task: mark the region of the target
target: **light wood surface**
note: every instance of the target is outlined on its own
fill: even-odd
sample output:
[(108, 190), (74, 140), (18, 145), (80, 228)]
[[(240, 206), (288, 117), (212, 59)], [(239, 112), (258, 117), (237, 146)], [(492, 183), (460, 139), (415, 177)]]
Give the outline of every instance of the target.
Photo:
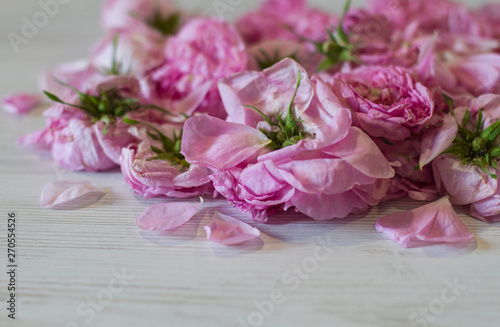
[[(358, 327), (365, 326), (396, 327), (408, 326), (485, 327), (500, 325), (500, 224), (490, 225), (468, 217), (466, 208), (457, 208), (463, 220), (476, 236), (476, 240), (467, 246), (441, 245), (405, 250), (375, 231), (373, 226), (378, 217), (416, 207), (418, 203), (403, 199), (382, 205), (363, 216), (354, 216), (344, 220), (315, 222), (293, 213), (279, 215), (266, 225), (251, 223), (263, 232), (261, 239), (234, 248), (213, 244), (206, 240), (202, 226), (208, 224), (213, 207), (239, 218), (243, 216), (223, 200), (211, 200), (199, 215), (175, 232), (164, 234), (141, 232), (135, 225), (135, 219), (147, 206), (164, 200), (145, 200), (132, 194), (119, 171), (97, 174), (67, 172), (55, 167), (47, 154), (27, 152), (16, 145), (17, 137), (45, 125), (40, 111), (25, 118), (14, 118), (1, 111), (1, 117), (0, 149), (0, 327), (57, 327), (85, 326), (106, 327), (166, 326), (179, 327), (208, 327), (245, 326), (239, 319), (251, 326), (293, 327), (326, 326)], [(36, 1), (3, 1), (0, 5), (0, 94), (37, 90), (36, 78), (40, 71), (61, 62), (84, 57), (101, 32), (98, 23), (99, 1), (74, 0), (60, 7), (60, 11), (15, 55), (5, 35), (12, 31), (19, 33), (23, 16), (29, 17), (41, 9)], [(91, 181), (110, 191), (100, 202), (86, 209), (71, 211), (42, 210), (38, 205), (41, 189), (47, 183), (58, 179)], [(17, 216), (17, 261), (18, 310), (15, 322), (7, 318), (7, 215), (13, 211)], [(189, 6), (212, 11), (212, 1), (183, 1)], [(427, 308), (429, 315), (411, 318), (421, 308)], [(115, 275), (127, 275), (122, 286)], [(255, 1), (245, 1), (244, 7), (255, 6)], [(459, 283), (459, 289), (452, 290), (448, 284)], [(98, 297), (94, 310), (88, 305)], [(272, 311), (269, 302), (274, 299), (277, 303)], [(341, 7), (341, 2), (335, 1), (336, 8)]]

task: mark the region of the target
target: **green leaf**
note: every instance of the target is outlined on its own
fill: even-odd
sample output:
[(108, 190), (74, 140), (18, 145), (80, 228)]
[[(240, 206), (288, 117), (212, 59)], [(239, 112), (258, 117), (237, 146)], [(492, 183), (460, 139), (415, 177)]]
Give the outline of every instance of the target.
[(491, 149), (489, 154), (491, 158), (495, 158), (500, 156), (500, 147), (497, 146), (492, 149)]
[(337, 63), (333, 60), (331, 58), (327, 58), (320, 64), (317, 70), (320, 71), (326, 71), (330, 69), (335, 66), (336, 66)]
[(277, 126), (276, 124), (271, 121), (267, 115), (266, 115), (261, 111), (257, 108), (253, 106), (249, 105), (245, 105), (244, 107), (250, 108), (258, 112), (263, 118), (270, 126)]
[(381, 139), (383, 143), (388, 144), (386, 145), (394, 146), (395, 144), (390, 142), (384, 138)]
[(175, 13), (165, 18), (161, 15), (160, 11), (156, 11), (155, 15), (152, 21), (149, 22), (149, 25), (161, 32), (164, 36), (168, 36), (176, 34), (180, 28), (182, 24), (182, 17), (180, 13)]
[(168, 115), (174, 115), (171, 113), (172, 112), (168, 110), (155, 105), (140, 105), (141, 108), (147, 108), (156, 110), (164, 113)]
[(453, 117), (454, 113), (453, 111), (454, 109), (454, 103), (453, 99), (444, 93), (441, 93), (445, 101), (449, 108), (451, 114)]
[(138, 125), (142, 124), (141, 122), (127, 118), (122, 118), (122, 120), (125, 124), (134, 125)]
[(120, 73), (118, 70), (117, 55), (118, 43), (120, 35), (118, 34), (117, 33), (113, 39), (112, 48), (112, 61), (111, 70), (110, 68), (109, 74), (114, 75), (120, 75)]
[(481, 137), (482, 138), (492, 143), (497, 139), (500, 134), (500, 120), (498, 120), (498, 121), (482, 131), (480, 135)]
[(476, 135), (480, 135), (482, 130), (484, 129), (484, 122), (483, 113), (483, 109), (480, 109), (478, 115), (476, 130)]
[(352, 2), (352, 0), (347, 0), (344, 6), (340, 22), (340, 24), (338, 25), (342, 26), (344, 22), (345, 18), (347, 14), (350, 9)]
[(467, 125), (470, 119), (470, 111), (467, 109), (465, 114), (463, 118), (462, 125), (465, 128)]
[(67, 104), (55, 95), (47, 91), (43, 91), (46, 96), (51, 100), (58, 103), (65, 104)]
[(155, 152), (157, 154), (163, 154), (164, 152), (164, 151), (156, 147), (152, 146), (151, 148), (153, 152)]

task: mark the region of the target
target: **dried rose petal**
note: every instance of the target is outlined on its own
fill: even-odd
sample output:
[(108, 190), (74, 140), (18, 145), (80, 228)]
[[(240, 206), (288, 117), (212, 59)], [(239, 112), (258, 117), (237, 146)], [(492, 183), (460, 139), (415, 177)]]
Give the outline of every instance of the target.
[(207, 234), (207, 238), (211, 241), (226, 245), (234, 245), (256, 238), (260, 236), (260, 231), (257, 229), (239, 220), (215, 211), (210, 225), (204, 227)]
[(395, 241), (405, 248), (419, 245), (423, 242), (432, 243), (453, 243), (464, 242), (472, 240), (474, 236), (458, 217), (451, 204), (447, 195), (441, 199), (435, 202), (410, 211), (402, 212), (387, 216), (378, 220), (375, 226), (376, 230), (383, 233), (390, 239)]
[(73, 182), (71, 181), (58, 181), (49, 183), (43, 189), (41, 197), (41, 205), (43, 208), (62, 209), (68, 210), (86, 207), (99, 201), (106, 192), (86, 181)]

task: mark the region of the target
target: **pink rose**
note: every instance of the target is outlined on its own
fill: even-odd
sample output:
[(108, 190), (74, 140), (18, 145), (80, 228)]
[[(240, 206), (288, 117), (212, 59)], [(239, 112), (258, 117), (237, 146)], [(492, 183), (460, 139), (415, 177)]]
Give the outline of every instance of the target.
[(257, 11), (246, 14), (238, 20), (236, 26), (247, 44), (253, 45), (268, 40), (287, 40), (298, 41), (296, 35), (320, 42), (327, 39), (326, 29), (336, 27), (338, 23), (338, 19), (322, 11), (310, 8), (305, 0), (266, 0)]
[[(304, 69), (291, 59), (285, 59), (271, 68), (262, 72), (241, 73), (221, 81), (220, 90), (229, 117), (227, 121), (207, 116), (197, 116), (186, 121), (182, 148), (188, 162), (208, 167), (215, 173), (211, 176), (215, 189), (243, 211), (249, 211), (255, 220), (265, 221), (269, 214), (291, 207), (315, 219), (342, 218), (353, 212), (358, 213), (378, 203), (385, 195), (394, 172), (380, 151), (367, 135), (357, 128), (351, 126), (351, 113), (320, 79), (309, 80)], [(265, 118), (256, 110), (246, 106), (252, 106), (261, 111)]]
[(384, 142), (378, 138), (374, 140), (388, 161), (395, 164), (393, 165), (396, 175), (392, 182), (392, 186), (389, 192), (389, 198), (395, 198), (408, 195), (411, 199), (428, 201), (434, 199), (438, 193), (434, 181), (431, 166), (426, 166), (421, 169), (414, 169), (419, 165), (419, 161), (422, 151), (421, 141), (415, 138), (410, 139), (399, 141), (394, 144)]
[(467, 107), (454, 108), (454, 117), (460, 125), (458, 136), (461, 141), (455, 141), (446, 154), (439, 157), (433, 161), (433, 169), (437, 187), (442, 194), (449, 194), (451, 203), (462, 205), (471, 204), (471, 214), (476, 218), (490, 222), (500, 220), (498, 210), (500, 206), (497, 176), (499, 175), (498, 162), (500, 155), (498, 136), (500, 132), (500, 123), (498, 114), (500, 110), (500, 95), (484, 95), (471, 101)]
[(338, 19), (322, 11), (310, 8), (305, 0), (266, 0), (257, 11), (245, 14), (238, 20), (236, 25), (243, 38), (250, 48), (250, 53), (254, 61), (262, 64), (252, 67), (261, 70), (268, 68), (285, 58), (289, 57), (300, 63), (311, 74), (315, 72), (325, 57), (318, 53), (316, 47), (310, 42), (305, 42), (301, 38), (306, 38), (313, 42), (324, 42), (328, 36), (325, 30), (337, 28)]
[[(376, 66), (372, 67), (361, 67), (349, 73), (342, 73), (335, 75), (336, 80), (330, 79), (331, 87), (339, 90), (341, 96), (355, 113), (355, 123), (372, 137), (380, 137), (390, 140), (396, 141), (405, 139), (427, 127), (434, 113), (435, 105), (431, 92), (413, 77), (409, 71), (399, 67), (387, 67)], [(335, 84), (346, 82), (344, 86)]]
[(492, 53), (486, 53), (459, 58), (448, 63), (448, 68), (454, 75), (457, 81), (458, 85), (462, 87), (472, 95), (477, 96), (488, 93), (500, 93), (500, 54)]
[[(448, 155), (443, 155), (434, 160), (433, 165), (434, 175), (438, 189), (444, 194), (450, 194), (450, 200), (453, 204), (462, 205), (472, 204), (472, 203), (483, 200), (491, 196), (496, 192), (498, 184), (496, 179), (490, 177), (489, 173), (482, 171), (480, 167), (470, 165), (462, 164), (462, 160), (454, 156)], [(487, 170), (491, 173), (495, 173), (495, 170), (492, 168)]]
[(442, 36), (457, 34), (476, 36), (481, 36), (484, 32), (482, 23), (468, 9), (465, 5), (449, 0), (396, 0), (392, 1), (382, 0), (370, 0), (370, 10), (378, 14), (383, 15), (392, 21), (396, 29), (400, 30), (404, 39), (411, 40), (421, 36), (430, 35), (437, 31)]
[(500, 40), (500, 32), (497, 27), (500, 22), (500, 4), (496, 3), (489, 3), (480, 8), (475, 14), (477, 15), (479, 21), (483, 22), (485, 28), (491, 32), (491, 37), (497, 40)]
[[(101, 72), (128, 75), (140, 76), (163, 63), (165, 61), (163, 51), (165, 44), (165, 39), (158, 37), (149, 37), (133, 32), (124, 31), (119, 33), (116, 32), (110, 33), (98, 42), (93, 49), (91, 55), (91, 62), (94, 67), (98, 67)], [(111, 72), (113, 63), (115, 61), (115, 72)], [(116, 47), (114, 43), (115, 36), (117, 38)]]
[(165, 50), (166, 63), (151, 71), (147, 76), (156, 87), (156, 96), (163, 106), (175, 112), (191, 115), (195, 112), (207, 113), (219, 117), (225, 117), (217, 87), (217, 83), (219, 79), (247, 69), (248, 61), (245, 45), (233, 26), (222, 20), (202, 18), (192, 20), (182, 27), (178, 34), (168, 40)]
[(416, 64), (419, 53), (419, 46), (412, 40), (400, 36), (400, 29), (398, 29), (391, 18), (392, 14), (380, 13), (374, 13), (370, 11), (356, 8), (349, 10), (345, 18), (343, 27), (347, 32), (351, 42), (355, 47), (354, 53), (361, 62), (366, 65), (392, 65), (406, 67), (411, 67)]
[(165, 34), (159, 29), (157, 24), (162, 21), (165, 22), (174, 15), (176, 14), (175, 9), (170, 0), (107, 0), (104, 4), (101, 15), (101, 24), (104, 29), (108, 31), (119, 32), (125, 32), (139, 34), (149, 37), (160, 37)]
[(130, 118), (146, 122), (163, 122), (162, 113), (152, 109), (143, 109), (142, 106), (149, 104), (150, 95), (148, 85), (134, 77), (114, 76), (103, 80), (99, 84), (91, 86), (88, 92), (79, 96), (63, 97), (64, 100), (53, 98), (57, 103), (45, 112), (47, 119), (47, 127), (43, 130), (21, 138), (20, 142), (25, 146), (39, 146), (45, 148), (50, 147), (55, 161), (64, 168), (75, 171), (81, 170), (92, 171), (97, 171), (109, 169), (119, 165), (122, 148), (127, 147), (137, 139), (128, 133), (129, 125), (122, 122), (122, 117), (126, 115)]
[[(126, 181), (132, 188), (136, 194), (144, 195), (147, 198), (161, 196), (183, 198), (200, 195), (212, 191), (209, 185), (210, 181), (208, 176), (210, 172), (207, 168), (194, 165), (189, 165), (186, 161), (182, 166), (183, 157), (174, 151), (168, 151), (164, 149), (165, 145), (159, 140), (152, 139), (147, 133), (146, 128), (131, 127), (130, 132), (140, 141), (122, 150), (121, 164), (121, 168)], [(166, 134), (173, 134), (174, 126), (164, 125), (157, 128)], [(155, 153), (152, 148), (166, 151), (162, 153)], [(155, 131), (149, 131), (151, 134)]]

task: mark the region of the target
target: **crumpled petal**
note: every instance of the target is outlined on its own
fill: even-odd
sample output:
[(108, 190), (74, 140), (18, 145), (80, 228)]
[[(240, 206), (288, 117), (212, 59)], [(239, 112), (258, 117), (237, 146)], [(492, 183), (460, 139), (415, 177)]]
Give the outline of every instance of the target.
[(211, 241), (226, 245), (234, 245), (256, 238), (260, 236), (260, 231), (257, 229), (239, 220), (215, 211), (210, 225), (204, 227), (207, 234), (207, 238)]
[(43, 188), (41, 198), (41, 205), (43, 208), (62, 209), (66, 209), (66, 210), (86, 207), (99, 201), (106, 192), (86, 181), (72, 182), (74, 181), (58, 181), (49, 183)]
[(375, 225), (376, 230), (384, 234), (389, 238), (406, 248), (411, 247), (415, 247), (424, 243), (456, 243), (470, 241), (475, 237), (470, 231), (462, 222), (454, 210), (447, 195), (441, 199), (435, 202), (410, 211), (402, 212), (390, 215), (382, 218), (377, 221)]
[(41, 94), (19, 93), (21, 94), (13, 94), (5, 96), (2, 101), (2, 105), (5, 111), (11, 114), (16, 115), (23, 115), (27, 114), (39, 105), (42, 100)]
[(144, 213), (137, 217), (136, 224), (141, 229), (151, 231), (168, 231), (181, 226), (194, 217), (197, 212), (201, 209), (203, 202), (197, 203), (196, 204), (185, 202), (174, 202), (172, 203), (163, 203), (149, 206)]

